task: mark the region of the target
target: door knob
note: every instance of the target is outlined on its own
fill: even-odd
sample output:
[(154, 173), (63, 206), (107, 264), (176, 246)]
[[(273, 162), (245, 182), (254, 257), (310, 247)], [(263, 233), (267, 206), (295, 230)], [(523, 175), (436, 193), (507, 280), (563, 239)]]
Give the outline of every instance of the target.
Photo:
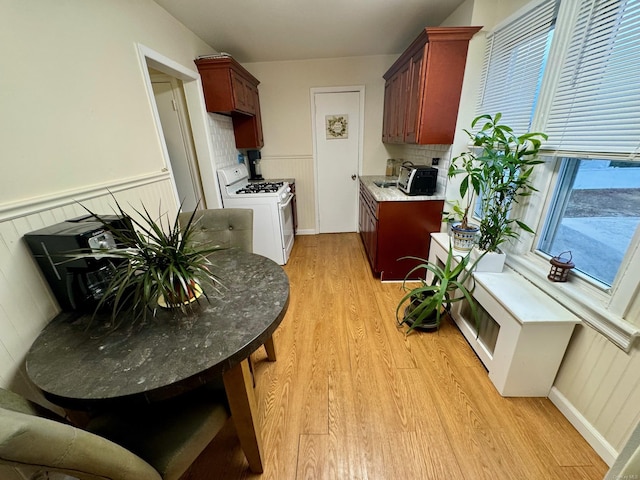
[(351, 175), (351, 179), (355, 181), (357, 177), (356, 174), (352, 174), (354, 175)]

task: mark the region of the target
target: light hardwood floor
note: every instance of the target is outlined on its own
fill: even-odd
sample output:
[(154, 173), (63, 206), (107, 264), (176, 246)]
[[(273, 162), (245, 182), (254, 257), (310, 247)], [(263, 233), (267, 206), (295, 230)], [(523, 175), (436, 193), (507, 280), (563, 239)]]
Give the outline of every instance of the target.
[(259, 418), (263, 431), (265, 470), (262, 476), (250, 474), (230, 421), (185, 476), (185, 480), (226, 479), (302, 480), (489, 479), (602, 479), (608, 467), (547, 398), (503, 398), (496, 392), (482, 365), (455, 326), (447, 321), (438, 333), (418, 333), (407, 336), (395, 326), (394, 311), (401, 294), (399, 283), (383, 284), (372, 277), (358, 234), (332, 234), (297, 237), (291, 259), (285, 268), (291, 283), (290, 305), (286, 317), (276, 333), (277, 363), (267, 362), (263, 348), (254, 354)]

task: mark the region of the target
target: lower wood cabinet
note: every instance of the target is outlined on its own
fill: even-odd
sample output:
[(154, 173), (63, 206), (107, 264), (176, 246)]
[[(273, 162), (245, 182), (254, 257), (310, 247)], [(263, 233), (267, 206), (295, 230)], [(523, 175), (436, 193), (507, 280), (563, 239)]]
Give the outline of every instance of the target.
[(430, 234), (440, 230), (443, 207), (443, 200), (409, 201), (376, 201), (366, 185), (360, 182), (359, 222), (360, 235), (373, 272), (383, 280), (403, 280), (407, 274), (418, 262), (410, 259), (398, 260), (402, 257), (411, 256), (427, 259), (429, 254)]

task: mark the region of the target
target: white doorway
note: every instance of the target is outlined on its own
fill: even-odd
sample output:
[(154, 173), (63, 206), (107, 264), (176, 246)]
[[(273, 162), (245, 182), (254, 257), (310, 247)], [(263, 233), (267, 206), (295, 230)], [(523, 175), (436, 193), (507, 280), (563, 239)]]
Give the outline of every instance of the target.
[[(203, 197), (207, 208), (221, 208), (222, 204), (220, 192), (217, 181), (215, 157), (208, 124), (208, 115), (206, 109), (200, 76), (197, 71), (176, 62), (160, 53), (140, 44), (136, 44), (138, 56), (151, 110), (156, 126), (165, 164), (160, 173), (162, 176), (171, 171), (171, 166), (153, 89), (150, 76), (150, 71), (157, 71), (163, 73), (180, 81), (184, 101), (186, 110), (185, 115), (188, 119), (191, 130), (194, 149), (201, 181)], [(171, 172), (171, 178), (177, 204), (179, 204), (180, 197)]]
[(163, 135), (168, 152), (171, 169), (183, 211), (192, 211), (198, 208), (206, 208), (203, 192), (188, 114), (180, 81), (171, 76), (150, 70), (150, 77)]
[(322, 233), (357, 232), (358, 216), (358, 176), (361, 170), (362, 158), (364, 112), (364, 86), (352, 87), (317, 88), (311, 90), (314, 155), (316, 186), (316, 231)]

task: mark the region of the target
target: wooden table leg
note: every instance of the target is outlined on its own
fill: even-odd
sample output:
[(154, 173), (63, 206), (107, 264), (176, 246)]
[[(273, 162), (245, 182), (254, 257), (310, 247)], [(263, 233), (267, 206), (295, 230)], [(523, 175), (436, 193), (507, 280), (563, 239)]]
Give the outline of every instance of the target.
[(222, 375), (232, 416), (240, 442), (252, 472), (257, 473), (263, 473), (263, 463), (261, 429), (257, 421), (257, 408), (248, 361), (246, 359)]
[(276, 354), (274, 341), (273, 339), (273, 335), (266, 340), (264, 344), (267, 355), (267, 359), (270, 361), (276, 361)]

